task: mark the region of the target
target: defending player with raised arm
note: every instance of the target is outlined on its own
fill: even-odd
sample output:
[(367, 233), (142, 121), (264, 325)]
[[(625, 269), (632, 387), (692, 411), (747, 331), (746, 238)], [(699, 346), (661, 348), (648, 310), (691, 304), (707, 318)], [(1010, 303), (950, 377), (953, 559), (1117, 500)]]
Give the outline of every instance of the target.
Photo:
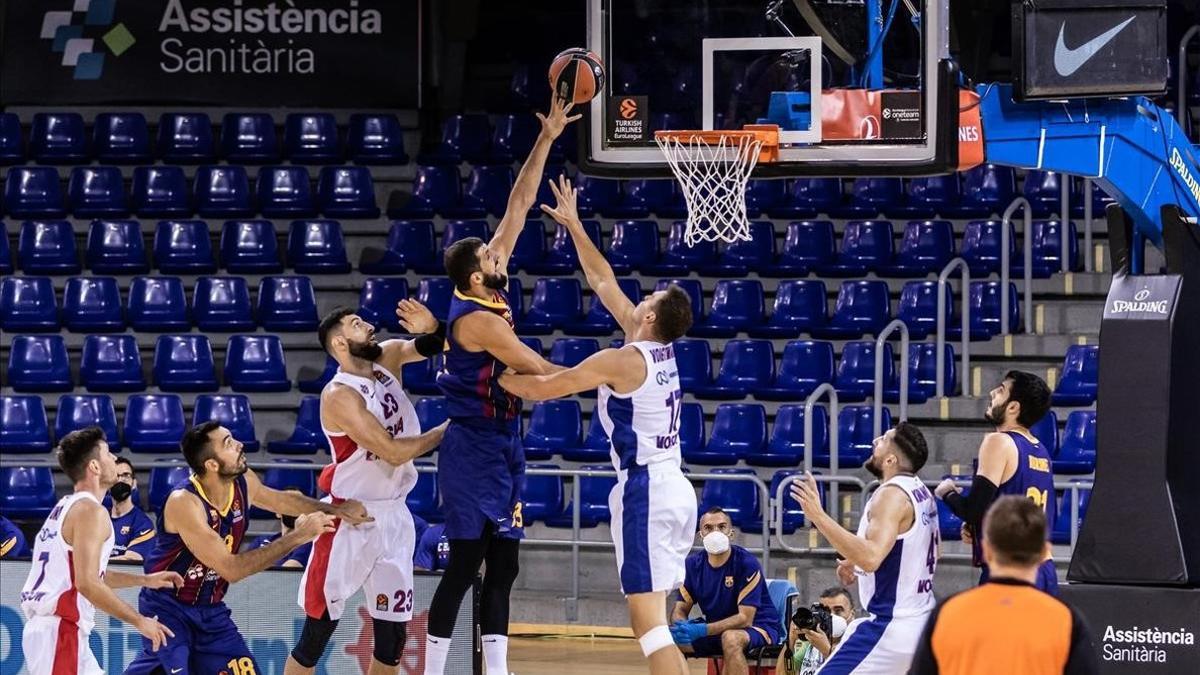
[(816, 482), (810, 473), (793, 483), (790, 491), (809, 520), (844, 559), (838, 561), (837, 572), (840, 581), (847, 586), (858, 579), (860, 602), (871, 616), (851, 622), (840, 643), (818, 671), (825, 675), (860, 674), (904, 674), (907, 670), (926, 620), (936, 603), (932, 589), (939, 554), (938, 517), (934, 498), (917, 475), (928, 459), (928, 447), (920, 429), (906, 421), (874, 440), (872, 453), (863, 466), (882, 483), (865, 504), (857, 533), (850, 533), (824, 511)]
[(112, 589), (139, 586), (150, 588), (177, 588), (184, 582), (179, 573), (167, 571), (146, 575), (106, 568), (115, 541), (111, 521), (100, 500), (116, 481), (117, 465), (100, 427), (90, 427), (69, 433), (60, 440), (57, 455), (60, 466), (74, 484), (74, 491), (57, 502), (36, 538), (33, 553), (34, 562), (21, 593), (21, 608), (26, 620), (21, 645), (30, 675), (49, 675), (53, 673), (78, 673), (88, 675), (103, 673), (89, 647), (89, 636), (95, 623), (95, 608), (133, 626), (156, 651), (175, 634), (154, 617), (141, 614), (119, 598)]
[(565, 178), (550, 184), (558, 202), (554, 209), (542, 204), (542, 209), (569, 229), (589, 284), (624, 331), (628, 343), (620, 349), (604, 349), (574, 367), (549, 374), (502, 374), (499, 384), (515, 395), (541, 401), (598, 388), (597, 413), (611, 441), (611, 458), (619, 480), (611, 494), (612, 530), (622, 588), (628, 600), (632, 627), (654, 674), (687, 673), (686, 664), (670, 633), (663, 612), (666, 595), (683, 583), (697, 515), (694, 488), (682, 473), (678, 429), (682, 400), (672, 342), (685, 334), (693, 322), (689, 296), (676, 286), (651, 294), (635, 306), (620, 289), (610, 266), (585, 233), (576, 210), (576, 191)]

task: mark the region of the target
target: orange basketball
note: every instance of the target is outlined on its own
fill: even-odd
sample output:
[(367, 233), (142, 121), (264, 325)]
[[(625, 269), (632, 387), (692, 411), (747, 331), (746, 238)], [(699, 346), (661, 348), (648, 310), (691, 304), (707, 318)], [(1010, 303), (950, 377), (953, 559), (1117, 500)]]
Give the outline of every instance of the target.
[(570, 101), (576, 104), (586, 103), (604, 88), (605, 69), (599, 57), (594, 53), (582, 48), (570, 48), (557, 55), (550, 66), (549, 79), (552, 91), (560, 99)]

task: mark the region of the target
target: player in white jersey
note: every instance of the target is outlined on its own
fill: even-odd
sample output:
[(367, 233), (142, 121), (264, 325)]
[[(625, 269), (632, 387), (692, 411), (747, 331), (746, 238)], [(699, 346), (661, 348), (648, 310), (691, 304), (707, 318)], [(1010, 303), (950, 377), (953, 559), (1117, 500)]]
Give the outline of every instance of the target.
[[(321, 346), (339, 363), (339, 370), (321, 393), (321, 424), (330, 444), (333, 462), (322, 470), (318, 483), (334, 503), (349, 499), (361, 500), (375, 521), (349, 527), (335, 520), (335, 530), (316, 539), (300, 585), (297, 601), (307, 614), (302, 634), (285, 667), (286, 675), (312, 673), (345, 609), (346, 600), (363, 587), (374, 628), (373, 659), (368, 672), (372, 675), (397, 674), (413, 605), (413, 557), (416, 545), (414, 523), (404, 500), (418, 479), (412, 460), (432, 450), (440, 441), (446, 424), (422, 433), (415, 409), (402, 388), (401, 369), (404, 364), (424, 359), (441, 350), (442, 337), (432, 335), (410, 340), (375, 341), (375, 328), (347, 308), (332, 311), (318, 326)], [(433, 332), (438, 322), (425, 310), (411, 310), (403, 315), (405, 326), (414, 332)]]
[(837, 574), (845, 586), (858, 581), (860, 599), (869, 616), (852, 622), (839, 644), (817, 673), (825, 675), (858, 674), (906, 674), (926, 621), (936, 603), (932, 588), (939, 552), (937, 508), (933, 496), (916, 475), (928, 459), (928, 449), (924, 438), (917, 426), (903, 422), (874, 441), (872, 454), (863, 466), (882, 482), (865, 505), (856, 535), (849, 532), (823, 511), (815, 479), (810, 475), (792, 485), (791, 493), (800, 503), (808, 519), (844, 559), (838, 562)]
[(133, 626), (157, 648), (174, 634), (153, 617), (145, 617), (120, 599), (111, 589), (138, 586), (153, 588), (179, 587), (184, 581), (175, 571), (145, 575), (106, 569), (115, 540), (110, 518), (100, 499), (116, 481), (116, 462), (99, 427), (88, 427), (63, 436), (58, 449), (58, 463), (74, 484), (74, 492), (62, 498), (52, 510), (34, 542), (33, 566), (21, 592), (21, 607), (26, 619), (21, 643), (27, 669), (30, 675), (103, 674), (87, 641), (95, 623), (95, 607)]
[(653, 293), (635, 306), (621, 291), (610, 266), (583, 229), (576, 210), (576, 192), (565, 178), (550, 183), (558, 202), (555, 209), (543, 204), (541, 208), (569, 230), (590, 286), (624, 332), (627, 342), (621, 349), (604, 349), (572, 368), (549, 375), (503, 375), (500, 386), (525, 399), (542, 401), (598, 388), (597, 413), (611, 441), (612, 462), (620, 477), (609, 499), (612, 517), (611, 527), (622, 588), (629, 602), (632, 627), (655, 675), (687, 672), (685, 663), (670, 634), (664, 612), (666, 594), (683, 584), (685, 559), (690, 550), (696, 526), (697, 511), (695, 491), (681, 471), (679, 424), (682, 398), (672, 342), (684, 335), (693, 323), (689, 296), (677, 286)]

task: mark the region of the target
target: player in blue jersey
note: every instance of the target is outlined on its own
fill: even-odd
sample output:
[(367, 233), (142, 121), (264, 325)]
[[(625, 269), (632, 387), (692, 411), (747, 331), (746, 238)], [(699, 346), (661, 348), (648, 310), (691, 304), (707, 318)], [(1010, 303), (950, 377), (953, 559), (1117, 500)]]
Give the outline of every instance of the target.
[[(146, 616), (154, 616), (176, 636), (156, 652), (146, 640), (143, 651), (124, 671), (129, 675), (165, 674), (216, 675), (256, 675), (259, 671), (253, 657), (232, 620), (230, 610), (222, 601), (229, 584), (268, 568), (291, 551), (334, 529), (335, 516), (352, 525), (370, 521), (360, 502), (349, 500), (334, 506), (296, 493), (275, 490), (262, 484), (254, 472), (248, 469), (242, 446), (225, 427), (211, 420), (190, 428), (182, 438), (182, 453), (192, 471), (189, 479), (173, 487), (161, 515), (155, 547), (145, 561), (146, 572), (174, 571), (183, 576), (183, 585), (176, 589), (143, 590), (139, 597), (139, 611)], [(277, 513), (298, 516), (295, 530), (266, 546), (238, 554), (248, 525), (248, 514), (252, 504)]]
[(153, 547), (156, 531), (153, 522), (132, 499), (133, 492), (137, 487), (137, 479), (131, 460), (119, 456), (116, 460), (118, 467), (117, 480), (109, 490), (112, 501), (110, 512), (115, 540), (111, 560), (143, 561)]
[[(997, 430), (987, 435), (979, 449), (977, 471), (969, 493), (965, 498), (951, 479), (944, 480), (935, 490), (935, 496), (944, 500), (949, 508), (964, 521), (964, 530), (971, 537), (975, 565), (982, 568), (979, 584), (988, 581), (989, 571), (982, 555), (981, 538), (983, 516), (994, 501), (1001, 495), (1025, 495), (1043, 508), (1048, 523), (1055, 522), (1057, 505), (1052, 460), (1046, 447), (1030, 432), (1030, 428), (1045, 416), (1050, 409), (1051, 392), (1046, 383), (1034, 374), (1015, 370), (1007, 373), (1002, 382), (990, 392), (990, 405), (985, 417)], [(1039, 569), (1036, 587), (1053, 595), (1057, 593), (1057, 574), (1047, 540), (1047, 555)]]
[(572, 105), (555, 100), (548, 115), (538, 115), (542, 129), (514, 184), (505, 213), (489, 243), (473, 237), (449, 245), (444, 256), (446, 270), (455, 287), (446, 324), (444, 362), (436, 380), (447, 401), (449, 424), (438, 451), (438, 478), (451, 551), (450, 564), (438, 586), (429, 611), (425, 666), (425, 675), (442, 675), (460, 602), (486, 560), (486, 568), (480, 592), (480, 624), (487, 675), (507, 675), (507, 640), (510, 590), (518, 571), (518, 541), (524, 536), (520, 497), (524, 482), (525, 461), (519, 433), (520, 399), (503, 390), (496, 381), (507, 368), (524, 373), (546, 373), (556, 369), (517, 338), (506, 295), (508, 259), (535, 199), (551, 144), (578, 115), (568, 116)]
[(414, 569), (429, 571), (442, 571), (447, 569), (449, 561), (449, 540), (445, 535), (445, 525), (437, 524), (428, 527), (421, 535), (414, 557)]

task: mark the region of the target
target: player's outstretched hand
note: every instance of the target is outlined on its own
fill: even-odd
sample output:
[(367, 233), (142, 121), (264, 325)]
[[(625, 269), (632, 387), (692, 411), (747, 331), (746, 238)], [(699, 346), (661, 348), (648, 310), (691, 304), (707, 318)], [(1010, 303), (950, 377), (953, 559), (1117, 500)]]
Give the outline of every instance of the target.
[(574, 106), (574, 102), (568, 102), (556, 97), (552, 97), (551, 107), (548, 116), (538, 112), (536, 116), (541, 124), (541, 132), (551, 140), (557, 139), (569, 123), (579, 120), (583, 116), (579, 114), (568, 116), (568, 114)]
[(304, 539), (305, 543), (315, 540), (321, 535), (325, 533), (332, 533), (334, 530), (334, 522), (335, 516), (319, 512), (300, 515), (296, 520), (294, 531), (298, 532)]
[(175, 634), (168, 628), (157, 621), (157, 616), (151, 617), (141, 616), (135, 624), (136, 630), (143, 636), (151, 642), (152, 651), (157, 652), (162, 645), (164, 645), (169, 637), (175, 637)]
[(551, 178), (548, 182), (552, 192), (556, 199), (556, 206), (552, 208), (546, 204), (540, 204), (541, 210), (552, 217), (558, 223), (570, 226), (579, 222), (579, 217), (577, 209), (577, 190), (564, 175), (560, 175), (557, 180)]
[(854, 565), (848, 561), (843, 559), (839, 559), (837, 565), (836, 573), (840, 583), (844, 586), (851, 586), (856, 580), (857, 576), (855, 572)]
[(357, 500), (349, 499), (335, 507), (335, 515), (351, 525), (357, 525), (369, 522), (373, 522), (374, 518), (370, 516), (364, 505)]
[(937, 498), (944, 500), (946, 496), (952, 492), (959, 492), (959, 489), (952, 478), (946, 478), (935, 487), (934, 493)]
[(163, 588), (173, 588), (177, 589), (183, 586), (184, 582), (182, 577), (179, 573), (171, 571), (164, 571), (146, 575), (146, 581), (142, 585), (146, 588), (156, 589)]
[(818, 514), (824, 514), (816, 481), (811, 473), (806, 472), (803, 478), (792, 483), (790, 489), (791, 496), (799, 502), (804, 513), (810, 518)]
[(410, 334), (419, 335), (434, 333), (438, 327), (438, 321), (432, 314), (430, 310), (417, 300), (405, 298), (399, 301), (396, 308), (396, 314), (402, 327)]

